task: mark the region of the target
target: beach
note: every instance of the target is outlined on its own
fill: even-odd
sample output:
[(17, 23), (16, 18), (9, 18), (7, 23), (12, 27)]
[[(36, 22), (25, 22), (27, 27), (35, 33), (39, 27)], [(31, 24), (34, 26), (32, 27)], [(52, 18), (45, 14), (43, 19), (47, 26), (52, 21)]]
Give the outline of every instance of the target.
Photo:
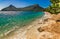
[[(59, 34), (59, 30), (60, 28), (58, 28), (56, 29), (55, 27), (57, 27), (57, 25), (59, 26), (60, 25), (60, 22), (56, 22), (57, 19), (53, 19), (53, 18), (56, 15), (46, 14), (42, 18), (39, 19), (37, 19), (29, 25), (27, 25), (28, 26), (23, 27), (12, 32), (10, 34), (8, 34), (7, 35), (3, 37), (3, 39), (60, 39), (60, 34)], [(58, 15), (57, 15), (58, 18)], [(46, 13), (46, 12), (45, 12)], [(58, 24), (57, 24), (58, 23)]]
[[(21, 28), (14, 31), (12, 31), (12, 33), (7, 34), (6, 36), (4, 36), (4, 39), (17, 39), (18, 38), (18, 39), (28, 39), (27, 36), (29, 33), (32, 33), (34, 36), (37, 36), (37, 37), (39, 36), (39, 33), (37, 29), (43, 25), (43, 21), (44, 21), (44, 19), (47, 19), (47, 18), (45, 18), (46, 16), (45, 14), (42, 18), (37, 19), (29, 25)], [(34, 34), (32, 32), (34, 31)], [(37, 32), (36, 34), (35, 32)], [(49, 18), (49, 17), (48, 18)], [(35, 34), (35, 35), (34, 34)]]

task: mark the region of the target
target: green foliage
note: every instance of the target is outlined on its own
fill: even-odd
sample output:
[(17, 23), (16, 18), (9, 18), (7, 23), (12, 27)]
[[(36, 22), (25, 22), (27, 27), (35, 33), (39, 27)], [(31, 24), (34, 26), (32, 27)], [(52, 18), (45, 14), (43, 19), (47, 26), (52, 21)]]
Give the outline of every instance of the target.
[(60, 1), (58, 0), (50, 0), (51, 3), (58, 3)]
[(57, 14), (60, 13), (60, 1), (58, 0), (49, 0), (51, 1), (51, 5), (47, 8), (46, 7), (46, 11), (47, 11), (53, 14)]

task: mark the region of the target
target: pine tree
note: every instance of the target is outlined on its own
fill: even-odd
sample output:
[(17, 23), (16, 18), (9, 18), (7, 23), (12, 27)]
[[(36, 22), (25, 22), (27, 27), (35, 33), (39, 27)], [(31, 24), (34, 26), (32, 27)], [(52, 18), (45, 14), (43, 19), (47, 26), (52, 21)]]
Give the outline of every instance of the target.
[(60, 13), (60, 0), (50, 0), (51, 4), (52, 5), (47, 8), (46, 7), (46, 11), (47, 11), (53, 14), (57, 14)]

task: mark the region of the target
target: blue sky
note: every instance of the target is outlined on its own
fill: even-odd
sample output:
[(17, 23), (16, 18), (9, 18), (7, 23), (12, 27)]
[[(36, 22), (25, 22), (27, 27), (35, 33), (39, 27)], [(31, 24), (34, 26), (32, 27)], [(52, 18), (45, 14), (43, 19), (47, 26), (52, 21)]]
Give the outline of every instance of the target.
[(42, 7), (46, 8), (47, 7), (51, 4), (49, 0), (0, 0), (0, 10), (5, 7), (9, 6), (11, 4), (17, 7), (24, 7), (35, 4), (38, 4)]

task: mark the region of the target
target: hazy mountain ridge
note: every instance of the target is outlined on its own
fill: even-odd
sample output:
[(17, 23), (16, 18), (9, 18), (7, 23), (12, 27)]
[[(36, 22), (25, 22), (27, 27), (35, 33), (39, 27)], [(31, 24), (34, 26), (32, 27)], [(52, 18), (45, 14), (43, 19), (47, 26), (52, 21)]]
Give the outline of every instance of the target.
[(23, 8), (16, 8), (15, 6), (11, 5), (7, 7), (2, 9), (1, 11), (43, 11), (45, 9), (41, 7), (37, 4), (33, 4), (35, 5), (31, 5)]

